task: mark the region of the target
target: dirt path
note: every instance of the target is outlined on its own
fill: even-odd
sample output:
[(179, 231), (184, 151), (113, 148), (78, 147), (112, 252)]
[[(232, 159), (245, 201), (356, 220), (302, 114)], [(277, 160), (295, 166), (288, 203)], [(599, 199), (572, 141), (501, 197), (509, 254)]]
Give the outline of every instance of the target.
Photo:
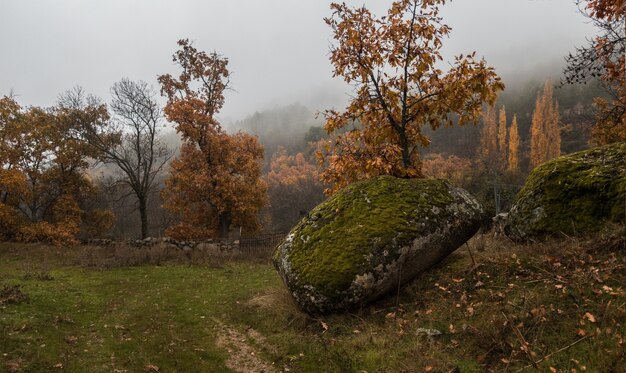
[(241, 373), (267, 373), (276, 372), (276, 369), (269, 363), (260, 358), (256, 350), (247, 341), (252, 340), (258, 343), (266, 343), (264, 337), (259, 333), (251, 328), (244, 334), (231, 327), (222, 323), (218, 320), (214, 320), (219, 327), (216, 343), (217, 346), (227, 351), (229, 355), (226, 365), (228, 368)]

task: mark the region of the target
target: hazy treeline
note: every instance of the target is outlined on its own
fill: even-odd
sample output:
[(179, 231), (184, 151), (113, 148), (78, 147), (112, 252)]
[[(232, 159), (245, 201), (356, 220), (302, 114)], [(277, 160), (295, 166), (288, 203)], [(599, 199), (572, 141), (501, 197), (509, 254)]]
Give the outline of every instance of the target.
[[(264, 148), (263, 177), (269, 184), (269, 205), (262, 210), (260, 218), (262, 232), (285, 232), (324, 197), (323, 192), (325, 187), (319, 180), (320, 165), (315, 155), (321, 141), (330, 138), (323, 129), (324, 119), (316, 110), (299, 103), (256, 112), (241, 120), (229, 123), (226, 127), (229, 132), (241, 130), (257, 136)], [(476, 125), (454, 126), (436, 131), (425, 129), (425, 133), (432, 138), (432, 143), (421, 151), (426, 162), (449, 161), (451, 156), (458, 157), (457, 163), (449, 162), (446, 167), (459, 168), (454, 172), (456, 181), (478, 196), (491, 211), (495, 213), (494, 174), (487, 171), (473, 170), (469, 165), (478, 158), (483, 122)], [(106, 236), (122, 239), (137, 238), (141, 236), (141, 224), (138, 201), (129, 186), (119, 182), (121, 174), (116, 165), (93, 161), (92, 166), (85, 171), (98, 187), (97, 195), (89, 202), (94, 208), (111, 210), (116, 220)], [(544, 82), (530, 76), (525, 82), (520, 79), (509, 89), (499, 95), (495, 108), (506, 107), (508, 122), (515, 115), (519, 126), (520, 146), (519, 172), (512, 176), (500, 176), (497, 182), (500, 210), (506, 207), (522, 184), (529, 167), (530, 133), (535, 102)], [(562, 153), (568, 153), (588, 147), (591, 126), (594, 122), (593, 98), (603, 95), (602, 87), (596, 82), (584, 85), (560, 85), (556, 79), (554, 97), (558, 101), (561, 121)], [(163, 201), (161, 194), (169, 167), (168, 162), (158, 174), (148, 196), (146, 209), (149, 217), (147, 232), (148, 236), (163, 236), (166, 229), (176, 223), (176, 217), (162, 207)], [(159, 133), (159, 142), (165, 145), (176, 155), (181, 145), (180, 137), (172, 130), (165, 130)]]
[[(266, 177), (270, 171), (272, 157), (282, 150), (287, 155), (304, 154), (307, 162), (318, 167), (310, 144), (325, 136), (322, 118), (316, 116), (316, 111), (299, 103), (290, 105), (259, 111), (241, 120), (231, 123), (227, 127), (229, 131), (243, 130), (257, 136), (265, 149), (264, 172)], [(588, 147), (590, 128), (593, 123), (593, 98), (604, 94), (596, 82), (585, 85), (559, 85), (555, 79), (554, 97), (559, 101), (562, 126), (562, 153), (568, 153)], [(519, 82), (499, 96), (496, 107), (505, 106), (509, 119), (516, 113), (521, 141), (520, 175), (509, 181), (510, 185), (501, 191), (502, 207), (511, 200), (521, 184), (528, 170), (530, 142), (530, 129), (536, 97), (545, 82), (530, 77), (526, 82)], [(323, 198), (323, 186), (318, 183), (307, 190), (299, 189), (292, 194), (285, 194), (284, 187), (281, 191), (269, 189), (270, 194), (274, 193), (273, 201), (263, 211), (261, 219), (264, 231), (272, 232), (285, 231), (305, 213)], [(451, 155), (470, 160), (478, 158), (482, 123), (475, 125), (455, 126), (436, 131), (427, 131), (433, 142), (422, 151), (427, 159), (435, 154)], [(140, 234), (140, 225), (136, 204), (128, 190), (121, 188), (105, 188), (104, 199), (117, 218), (110, 235), (117, 238), (137, 238)], [(163, 187), (163, 175), (156, 189), (152, 192), (148, 208), (151, 217), (148, 235), (159, 236), (175, 221), (174, 217), (161, 207), (159, 189)], [(483, 203), (493, 205), (492, 175), (475, 175), (464, 185), (482, 197)], [(102, 166), (92, 171), (103, 185), (107, 185), (105, 174), (115, 171), (109, 166)], [(163, 134), (163, 141), (174, 149), (180, 144), (177, 135), (172, 132)]]

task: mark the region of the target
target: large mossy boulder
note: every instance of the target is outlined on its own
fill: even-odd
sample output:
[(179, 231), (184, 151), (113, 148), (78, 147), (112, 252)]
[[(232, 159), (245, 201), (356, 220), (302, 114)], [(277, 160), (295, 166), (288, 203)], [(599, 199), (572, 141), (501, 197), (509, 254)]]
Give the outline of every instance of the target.
[(626, 164), (626, 143), (617, 143), (559, 157), (540, 165), (531, 172), (524, 187), (517, 196), (504, 224), (504, 232), (512, 239), (518, 241), (537, 240), (549, 235), (564, 233), (568, 235), (576, 235), (590, 232), (600, 229), (606, 221), (623, 222), (625, 214)]
[(387, 175), (375, 179), (356, 183), (340, 191), (314, 209), (296, 225), (275, 250), (272, 261), (294, 298), (302, 309), (311, 314), (338, 311), (367, 303), (385, 295), (443, 259), (472, 237), (480, 227), (482, 209), (478, 202), (464, 190), (453, 186), (445, 180), (423, 179), (398, 179)]

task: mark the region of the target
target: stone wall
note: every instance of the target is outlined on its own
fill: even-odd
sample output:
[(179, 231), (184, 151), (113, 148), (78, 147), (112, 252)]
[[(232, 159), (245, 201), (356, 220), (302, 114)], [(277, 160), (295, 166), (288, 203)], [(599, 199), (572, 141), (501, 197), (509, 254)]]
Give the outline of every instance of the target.
[(83, 242), (88, 245), (107, 246), (121, 244), (136, 247), (151, 247), (160, 244), (162, 244), (168, 247), (173, 247), (184, 251), (201, 250), (238, 251), (240, 246), (239, 240), (219, 240), (209, 239), (196, 241), (190, 240), (177, 240), (167, 237), (161, 238), (149, 237), (142, 240), (137, 240), (117, 241), (109, 239), (93, 239)]

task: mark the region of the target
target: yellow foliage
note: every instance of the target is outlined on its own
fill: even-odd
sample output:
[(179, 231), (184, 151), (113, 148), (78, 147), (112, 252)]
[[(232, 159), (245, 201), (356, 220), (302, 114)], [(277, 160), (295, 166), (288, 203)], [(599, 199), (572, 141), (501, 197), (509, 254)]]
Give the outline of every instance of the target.
[(507, 147), (507, 126), (506, 111), (504, 106), (502, 106), (499, 112), (498, 137), (498, 153), (499, 157), (498, 158), (501, 162), (501, 164), (506, 165), (508, 148)]
[(530, 168), (532, 169), (541, 164), (560, 155), (560, 147), (561, 143), (560, 130), (560, 120), (558, 102), (553, 97), (553, 90), (551, 81), (545, 81), (543, 92), (537, 97), (531, 125), (530, 152)]
[(481, 132), (479, 153), (481, 162), (490, 168), (494, 168), (496, 161), (498, 158), (498, 131), (496, 119), (496, 110), (494, 105), (488, 105), (485, 111), (483, 111), (482, 116), (483, 127)]
[(514, 115), (511, 126), (509, 130), (509, 140), (508, 163), (508, 171), (519, 171), (519, 159), (520, 139), (518, 130), (518, 126), (516, 116)]

